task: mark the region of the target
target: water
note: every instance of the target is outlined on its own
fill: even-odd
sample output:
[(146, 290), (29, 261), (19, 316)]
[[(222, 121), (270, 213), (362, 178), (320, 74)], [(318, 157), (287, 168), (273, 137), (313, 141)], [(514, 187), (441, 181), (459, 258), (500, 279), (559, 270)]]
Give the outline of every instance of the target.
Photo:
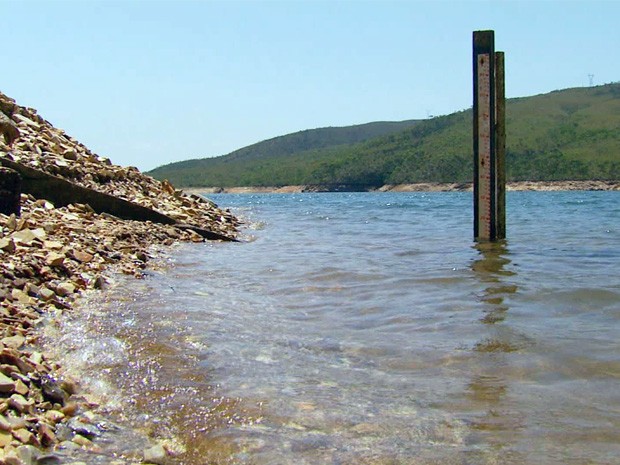
[[(183, 245), (144, 280), (121, 279), (116, 288), (86, 300), (84, 311), (64, 326), (64, 347), (72, 343), (65, 363), (80, 369), (126, 427), (154, 424), (152, 435), (170, 438), (179, 454), (174, 463), (195, 464), (617, 464), (620, 453), (620, 194), (613, 192), (509, 192), (508, 197), (508, 242), (494, 245), (472, 243), (471, 193), (399, 193), (215, 195), (211, 198), (247, 220), (244, 244)], [(110, 439), (109, 453), (122, 453), (128, 438)]]

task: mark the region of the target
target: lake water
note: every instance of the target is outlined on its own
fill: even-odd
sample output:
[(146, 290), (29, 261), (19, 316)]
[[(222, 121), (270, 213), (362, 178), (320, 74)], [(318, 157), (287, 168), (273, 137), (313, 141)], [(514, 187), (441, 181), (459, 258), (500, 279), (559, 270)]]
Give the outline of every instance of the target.
[[(106, 399), (123, 428), (154, 425), (146, 434), (176, 439), (172, 446), (183, 452), (172, 462), (191, 465), (216, 464), (617, 464), (620, 460), (620, 192), (508, 192), (507, 242), (478, 245), (472, 241), (472, 193), (373, 193), (213, 195), (209, 198), (245, 219), (244, 243), (183, 244), (141, 280), (119, 278), (114, 289), (87, 297), (83, 309), (59, 330), (67, 365), (82, 371), (93, 389)], [(126, 431), (103, 439), (104, 455), (130, 454), (137, 442)]]

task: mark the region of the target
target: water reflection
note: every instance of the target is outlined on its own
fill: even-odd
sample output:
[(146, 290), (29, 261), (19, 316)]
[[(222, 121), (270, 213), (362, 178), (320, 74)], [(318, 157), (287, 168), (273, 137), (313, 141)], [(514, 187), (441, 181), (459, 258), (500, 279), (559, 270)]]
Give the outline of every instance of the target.
[(480, 300), (490, 306), (485, 311), (485, 316), (480, 320), (487, 324), (494, 324), (502, 321), (505, 319), (508, 306), (505, 302), (506, 297), (517, 292), (517, 286), (509, 283), (504, 282), (505, 278), (515, 275), (515, 272), (505, 268), (512, 262), (507, 258), (508, 252), (506, 240), (496, 242), (479, 242), (474, 246), (480, 254), (480, 257), (472, 263), (472, 269), (480, 281), (486, 285)]
[(481, 339), (474, 344), (470, 368), (470, 382), (465, 385), (461, 405), (454, 410), (460, 410), (469, 431), (467, 441), (472, 448), (467, 455), (475, 463), (483, 463), (499, 461), (503, 463), (523, 463), (520, 452), (514, 447), (516, 435), (525, 427), (522, 415), (515, 410), (511, 400), (514, 396), (510, 391), (513, 387), (508, 374), (514, 361), (512, 353), (519, 351), (528, 346), (528, 338), (515, 332), (505, 322), (509, 308), (508, 299), (517, 292), (517, 286), (510, 281), (517, 274), (509, 268), (511, 262), (506, 241), (492, 243), (488, 242), (477, 243), (474, 247), (480, 255), (470, 264), (477, 280), (483, 288), (478, 298), (483, 304), (484, 316), (479, 320), (485, 325), (480, 328)]

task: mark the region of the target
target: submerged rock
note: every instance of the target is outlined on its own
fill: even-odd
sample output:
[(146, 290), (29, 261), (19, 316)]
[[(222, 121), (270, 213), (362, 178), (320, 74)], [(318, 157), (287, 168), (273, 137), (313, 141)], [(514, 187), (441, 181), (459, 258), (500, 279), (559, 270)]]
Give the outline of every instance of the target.
[(145, 450), (143, 463), (148, 464), (165, 465), (167, 456), (168, 455), (166, 450), (161, 443), (154, 446)]
[(64, 405), (68, 395), (60, 386), (58, 382), (49, 376), (44, 376), (40, 382), (41, 390), (44, 399), (54, 404)]

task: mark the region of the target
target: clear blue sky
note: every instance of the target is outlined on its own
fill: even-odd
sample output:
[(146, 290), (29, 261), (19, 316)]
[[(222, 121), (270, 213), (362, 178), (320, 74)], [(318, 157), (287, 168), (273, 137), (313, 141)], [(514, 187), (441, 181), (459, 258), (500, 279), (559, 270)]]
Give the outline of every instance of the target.
[(528, 96), (563, 88), (586, 86), (592, 74), (594, 85), (620, 81), (620, 1), (360, 1), (186, 1), (180, 0), (58, 1), (0, 0), (3, 36), (1, 91), (16, 99), (19, 104), (34, 107), (44, 117), (116, 164), (132, 165), (144, 170), (175, 161), (221, 155), (255, 142), (304, 129), (348, 125), (380, 120), (404, 120), (451, 113), (472, 106), (471, 39), (473, 30), (495, 29), (496, 49), (506, 52), (507, 97)]

